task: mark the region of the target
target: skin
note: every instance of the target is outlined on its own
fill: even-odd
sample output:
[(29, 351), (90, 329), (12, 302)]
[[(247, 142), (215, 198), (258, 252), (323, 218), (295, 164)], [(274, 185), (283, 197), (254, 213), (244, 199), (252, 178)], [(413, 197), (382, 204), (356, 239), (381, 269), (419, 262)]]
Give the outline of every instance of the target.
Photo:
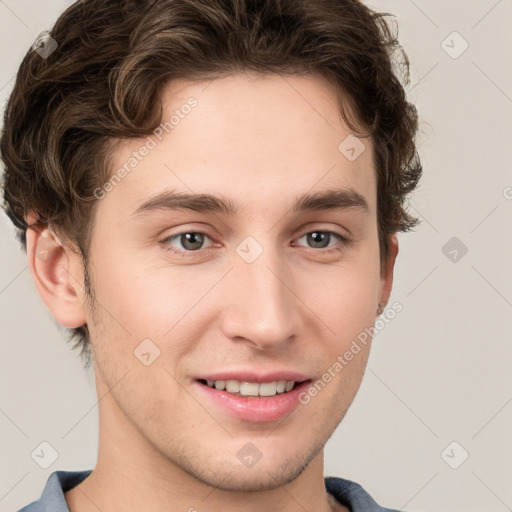
[[(339, 116), (333, 88), (323, 80), (313, 76), (235, 75), (207, 82), (172, 82), (162, 94), (166, 120), (193, 95), (199, 103), (133, 170), (99, 201), (93, 224), (88, 266), (97, 307), (88, 308), (81, 259), (45, 227), (28, 230), (29, 263), (38, 291), (58, 322), (69, 328), (88, 324), (99, 403), (99, 458), (92, 474), (65, 495), (71, 512), (123, 510), (128, 512), (172, 510), (245, 511), (347, 510), (326, 494), (323, 478), (323, 448), (348, 409), (360, 385), (369, 353), (370, 343), (315, 397), (281, 420), (257, 423), (231, 417), (200, 392), (193, 380), (200, 374), (242, 368), (260, 372), (283, 369), (303, 372), (316, 381), (348, 348), (359, 333), (376, 322), (378, 304), (388, 302), (398, 247), (395, 234), (390, 237), (389, 263), (381, 269), (377, 229), (376, 179), (371, 140), (362, 139), (367, 149), (354, 161), (349, 161), (337, 147), (351, 133)], [(239, 213), (232, 218), (221, 213), (163, 209), (136, 216), (133, 212), (148, 199), (168, 189), (189, 193), (207, 193), (239, 203)], [(299, 194), (349, 188), (365, 197), (369, 211), (357, 207), (296, 213), (291, 208)], [(120, 168), (145, 139), (119, 141), (113, 148), (113, 169)], [(147, 337), (160, 349), (160, 356), (147, 367), (134, 356), (134, 349)], [(248, 235), (261, 245), (263, 253), (250, 265), (235, 250)], [(263, 456), (249, 469), (237, 459), (238, 451), (251, 441)], [(202, 248), (194, 250), (180, 237), (170, 242), (171, 234), (205, 232)], [(332, 231), (350, 238), (346, 245), (333, 236), (322, 244), (305, 235), (317, 231)], [(40, 245), (48, 251), (44, 259), (37, 257)], [(181, 258), (169, 251), (169, 246), (188, 256)], [(324, 252), (334, 247), (341, 250), (329, 255)]]

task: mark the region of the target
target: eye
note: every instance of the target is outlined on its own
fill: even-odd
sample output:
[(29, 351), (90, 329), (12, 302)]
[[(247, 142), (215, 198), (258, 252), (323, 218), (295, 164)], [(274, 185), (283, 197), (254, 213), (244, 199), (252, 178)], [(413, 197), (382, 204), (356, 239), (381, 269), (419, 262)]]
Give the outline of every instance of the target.
[[(204, 247), (205, 240), (210, 238), (206, 233), (195, 231), (186, 231), (169, 236), (161, 242), (166, 250), (179, 257), (183, 257), (194, 256), (194, 252), (199, 253), (203, 250), (208, 250), (213, 248), (214, 243), (207, 247)], [(332, 231), (327, 231), (317, 230), (306, 233), (296, 240), (306, 239), (307, 244), (311, 244), (310, 248), (315, 249), (322, 249), (316, 252), (323, 254), (329, 254), (342, 251), (350, 242), (347, 237)]]
[[(317, 230), (305, 234), (297, 240), (305, 238), (308, 244), (312, 244), (312, 248), (317, 249), (324, 249), (330, 247), (328, 250), (321, 252), (326, 253), (330, 253), (340, 251), (350, 242), (347, 237), (332, 231), (325, 231)], [(334, 239), (334, 245), (329, 246), (330, 242)]]
[[(179, 255), (184, 255), (183, 252), (194, 252), (203, 249), (203, 245), (206, 238), (211, 238), (203, 232), (189, 231), (191, 232), (181, 232), (166, 238), (162, 242), (168, 250)], [(176, 242), (182, 247), (175, 248), (174, 242)]]

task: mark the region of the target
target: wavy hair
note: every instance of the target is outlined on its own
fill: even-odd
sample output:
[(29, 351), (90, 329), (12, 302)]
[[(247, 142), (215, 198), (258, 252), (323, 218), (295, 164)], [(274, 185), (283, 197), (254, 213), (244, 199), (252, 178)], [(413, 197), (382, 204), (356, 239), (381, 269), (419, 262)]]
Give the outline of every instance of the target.
[[(387, 261), (389, 234), (410, 229), (418, 222), (404, 207), (406, 197), (418, 184), (422, 168), (415, 144), (418, 121), (415, 107), (407, 101), (404, 86), (409, 82), (409, 62), (386, 18), (391, 15), (373, 11), (358, 0), (88, 0), (77, 2), (64, 11), (55, 24), (42, 51), (29, 50), (22, 61), (4, 115), (0, 154), (5, 170), (3, 189), (5, 211), (16, 227), (19, 239), (26, 250), (27, 213), (34, 210), (39, 222), (51, 226), (80, 250), (86, 272), (91, 230), (97, 201), (90, 200), (96, 187), (108, 180), (112, 138), (131, 138), (151, 134), (160, 123), (162, 114), (160, 95), (163, 87), (174, 79), (205, 80), (242, 72), (315, 75), (326, 78), (339, 93), (340, 115), (354, 133), (370, 136), (374, 145), (377, 176), (377, 216), (381, 262)], [(87, 368), (91, 363), (87, 325), (69, 331)]]

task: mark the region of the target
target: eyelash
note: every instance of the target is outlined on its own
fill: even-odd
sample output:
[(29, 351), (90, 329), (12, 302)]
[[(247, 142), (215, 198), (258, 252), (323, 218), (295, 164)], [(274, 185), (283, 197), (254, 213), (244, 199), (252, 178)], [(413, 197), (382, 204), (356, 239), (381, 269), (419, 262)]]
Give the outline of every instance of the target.
[[(309, 248), (323, 255), (329, 255), (341, 252), (343, 250), (350, 244), (350, 239), (347, 237), (336, 232), (327, 230), (312, 230), (314, 231), (309, 231), (298, 237), (299, 239), (309, 234), (316, 233), (320, 233), (332, 235), (340, 241), (334, 246), (327, 249), (321, 249)], [(162, 242), (164, 249), (181, 258), (193, 257), (195, 253), (199, 253), (204, 250), (200, 249), (194, 251), (188, 250), (175, 250), (170, 244), (171, 241), (178, 239), (181, 235), (193, 233), (203, 235), (210, 238), (205, 232), (190, 230), (180, 232), (165, 238)], [(207, 248), (203, 251), (208, 251), (212, 249), (212, 247)]]

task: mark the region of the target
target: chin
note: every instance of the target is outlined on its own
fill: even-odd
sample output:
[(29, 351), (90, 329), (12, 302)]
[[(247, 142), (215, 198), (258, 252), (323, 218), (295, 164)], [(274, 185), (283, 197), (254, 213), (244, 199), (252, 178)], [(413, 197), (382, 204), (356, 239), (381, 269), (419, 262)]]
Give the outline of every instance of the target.
[(264, 468), (256, 469), (256, 467), (248, 469), (247, 468), (233, 467), (229, 473), (226, 470), (221, 474), (210, 475), (214, 478), (203, 482), (220, 490), (240, 492), (258, 492), (275, 490), (295, 480), (306, 468), (307, 464), (298, 467), (286, 464), (281, 467), (270, 470)]
[(258, 492), (274, 490), (294, 481), (308, 466), (311, 461), (318, 453), (317, 447), (311, 447), (310, 453), (298, 455), (291, 459), (281, 460), (263, 460), (264, 457), (249, 468), (237, 461), (223, 459), (217, 464), (206, 465), (200, 468), (182, 465), (182, 469), (196, 479), (209, 486), (221, 490), (235, 492)]

